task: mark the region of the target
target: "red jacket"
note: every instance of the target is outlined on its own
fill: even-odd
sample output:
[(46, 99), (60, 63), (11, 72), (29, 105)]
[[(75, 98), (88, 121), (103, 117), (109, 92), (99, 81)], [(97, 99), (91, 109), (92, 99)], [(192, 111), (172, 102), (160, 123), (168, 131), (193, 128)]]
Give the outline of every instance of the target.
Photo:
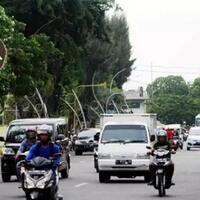
[(169, 129), (166, 129), (168, 139), (173, 139), (173, 130)]

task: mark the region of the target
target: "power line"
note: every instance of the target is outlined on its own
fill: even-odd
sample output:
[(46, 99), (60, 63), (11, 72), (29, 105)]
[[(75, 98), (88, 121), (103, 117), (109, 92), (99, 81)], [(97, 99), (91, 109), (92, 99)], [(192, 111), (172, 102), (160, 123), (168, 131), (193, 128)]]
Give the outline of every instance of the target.
[(146, 65), (140, 64), (142, 65), (138, 64), (137, 67), (137, 68), (140, 67), (146, 67), (151, 68), (149, 67), (156, 68), (170, 68), (175, 69), (173, 68), (183, 69), (187, 69), (188, 70), (189, 69), (200, 70), (200, 65), (199, 67), (197, 66), (198, 67), (186, 66), (177, 66), (163, 65)]
[(136, 69), (135, 71), (140, 72), (153, 73), (151, 72), (166, 74), (194, 74), (198, 75), (198, 73), (200, 77), (200, 71), (198, 72), (193, 72), (189, 71), (191, 72), (187, 71), (179, 72), (175, 71), (177, 72), (169, 71), (164, 71), (150, 70), (141, 70), (137, 69), (139, 70)]

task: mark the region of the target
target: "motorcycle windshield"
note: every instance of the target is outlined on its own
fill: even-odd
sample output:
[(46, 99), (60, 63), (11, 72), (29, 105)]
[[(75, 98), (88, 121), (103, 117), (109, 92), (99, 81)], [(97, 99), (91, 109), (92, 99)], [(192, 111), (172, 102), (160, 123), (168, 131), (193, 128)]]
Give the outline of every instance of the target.
[(29, 165), (36, 168), (41, 169), (42, 168), (51, 167), (52, 165), (50, 160), (43, 157), (36, 157), (30, 161)]

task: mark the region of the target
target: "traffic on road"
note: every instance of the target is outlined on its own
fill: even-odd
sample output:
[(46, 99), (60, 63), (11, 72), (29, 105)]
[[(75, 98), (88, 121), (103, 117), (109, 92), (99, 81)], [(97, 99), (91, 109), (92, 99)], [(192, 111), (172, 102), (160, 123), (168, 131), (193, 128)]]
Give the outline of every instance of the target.
[[(2, 150), (1, 163), (1, 181), (0, 193), (4, 199), (11, 199), (15, 197), (20, 197), (19, 194), (25, 199), (50, 199), (54, 200), (61, 199), (91, 199), (94, 194), (96, 199), (101, 199), (103, 194), (109, 199), (113, 199), (119, 197), (123, 198), (131, 199), (134, 195), (141, 199), (149, 198), (157, 196), (166, 196), (175, 199), (180, 197), (184, 199), (188, 194), (191, 198), (195, 198), (198, 193), (195, 192), (196, 188), (192, 180), (198, 181), (198, 159), (196, 159), (200, 153), (193, 139), (193, 149), (188, 149), (193, 135), (200, 135), (199, 128), (191, 128), (191, 132), (186, 141), (182, 140), (182, 146), (174, 146), (174, 140), (178, 137), (183, 139), (182, 127), (176, 124), (172, 125), (166, 125), (166, 128), (161, 128), (156, 126), (156, 114), (107, 114), (101, 116), (100, 125), (100, 129), (88, 129), (80, 132), (74, 141), (74, 137), (67, 136), (65, 120), (61, 118), (23, 119), (15, 120), (11, 122), (7, 130), (6, 137), (0, 137), (5, 142)], [(185, 190), (186, 186), (191, 189), (192, 193)], [(20, 154), (25, 155), (23, 159), (19, 159)], [(81, 150), (81, 155), (77, 153), (78, 149)], [(12, 187), (12, 193), (7, 191)]]

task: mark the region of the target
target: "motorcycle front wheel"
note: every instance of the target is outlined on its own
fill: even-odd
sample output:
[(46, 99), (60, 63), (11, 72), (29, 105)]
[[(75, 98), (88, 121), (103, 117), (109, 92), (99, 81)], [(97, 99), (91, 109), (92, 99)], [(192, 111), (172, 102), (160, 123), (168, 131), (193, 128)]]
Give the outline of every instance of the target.
[(158, 188), (159, 196), (161, 197), (165, 195), (167, 193), (165, 193), (164, 178), (163, 174), (158, 174)]

